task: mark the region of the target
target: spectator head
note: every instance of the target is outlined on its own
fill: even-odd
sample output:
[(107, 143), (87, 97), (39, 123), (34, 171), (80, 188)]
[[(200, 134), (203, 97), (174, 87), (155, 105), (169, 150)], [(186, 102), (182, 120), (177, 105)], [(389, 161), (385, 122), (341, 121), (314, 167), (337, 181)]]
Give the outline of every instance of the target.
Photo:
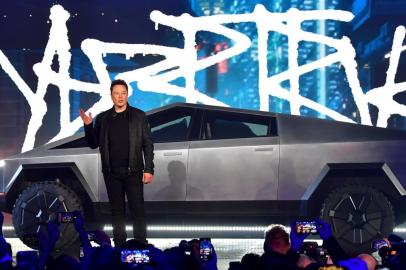
[(100, 230), (97, 230), (93, 233), (95, 233), (95, 238), (96, 236), (95, 242), (101, 246), (104, 245), (110, 245), (111, 247), (111, 242), (110, 238), (104, 231)]
[(170, 264), (176, 269), (183, 270), (187, 270), (187, 263), (186, 258), (187, 260), (187, 256), (185, 253), (185, 249), (181, 247), (174, 247), (164, 250), (164, 252), (165, 256)]
[(113, 248), (109, 245), (101, 245), (103, 246), (93, 248), (93, 252), (91, 255), (90, 264), (90, 268), (88, 269), (100, 270), (104, 270), (117, 269), (118, 267), (116, 261), (116, 254)]
[(134, 249), (146, 249), (148, 246), (145, 242), (137, 240), (138, 239), (129, 239), (131, 240), (127, 240), (121, 247), (123, 249), (133, 250)]
[(252, 253), (248, 253), (243, 256), (241, 260), (242, 268), (242, 269), (246, 270), (253, 269), (260, 269), (261, 264), (260, 260), (260, 256), (257, 254)]
[(77, 259), (71, 256), (64, 254), (63, 254), (54, 259), (48, 259), (47, 264), (47, 269), (70, 270), (75, 270), (80, 269), (80, 265)]
[(283, 254), (287, 254), (290, 248), (289, 235), (284, 225), (269, 225), (265, 232), (264, 250), (266, 253), (271, 252), (277, 252)]
[(372, 256), (368, 254), (361, 254), (357, 256), (357, 257), (366, 263), (368, 270), (375, 270), (378, 264), (377, 260)]

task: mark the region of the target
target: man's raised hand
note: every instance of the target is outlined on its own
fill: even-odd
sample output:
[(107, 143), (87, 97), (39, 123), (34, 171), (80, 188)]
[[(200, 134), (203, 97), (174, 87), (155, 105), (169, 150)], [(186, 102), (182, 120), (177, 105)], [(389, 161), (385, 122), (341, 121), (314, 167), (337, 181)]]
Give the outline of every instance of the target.
[(80, 109), (79, 112), (80, 116), (83, 121), (85, 125), (87, 125), (91, 124), (93, 120), (91, 112), (89, 112), (89, 115), (86, 115), (85, 111), (82, 109)]

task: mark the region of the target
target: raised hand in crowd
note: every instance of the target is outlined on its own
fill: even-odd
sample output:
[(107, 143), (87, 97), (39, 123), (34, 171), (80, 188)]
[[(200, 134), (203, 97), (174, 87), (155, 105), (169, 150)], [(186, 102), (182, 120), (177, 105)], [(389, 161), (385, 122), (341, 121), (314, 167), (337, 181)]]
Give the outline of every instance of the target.
[(316, 223), (317, 231), (319, 234), (322, 240), (328, 240), (331, 236), (332, 238), (332, 229), (330, 224), (319, 219), (316, 219)]
[(214, 248), (212, 244), (211, 243), (209, 244), (212, 250), (212, 254), (209, 258), (208, 260), (203, 260), (201, 257), (200, 260), (200, 269), (203, 270), (217, 270), (217, 255)]
[(316, 219), (316, 224), (317, 230), (320, 236), (323, 240), (323, 247), (328, 250), (330, 257), (334, 263), (337, 263), (338, 261), (348, 259), (348, 255), (347, 254), (342, 248), (336, 239), (333, 237), (332, 228), (330, 224), (326, 222), (319, 219)]
[(9, 245), (3, 237), (4, 236), (0, 236), (0, 269), (4, 270), (13, 269), (12, 266), (12, 261), (13, 263), (11, 251)]
[(94, 231), (95, 237), (94, 242), (101, 246), (106, 245), (110, 245), (111, 247), (111, 240), (108, 234), (101, 230), (96, 230)]
[(47, 224), (47, 234), (42, 231), (39, 231), (38, 235), (39, 245), (39, 258), (38, 262), (39, 266), (39, 270), (41, 270), (45, 269), (46, 264), (49, 257), (49, 256), (53, 250), (57, 241), (58, 241), (60, 233), (59, 225), (56, 220), (50, 220)]
[(84, 256), (89, 255), (92, 247), (88, 238), (88, 235), (84, 228), (84, 221), (81, 211), (74, 211), (74, 216), (75, 216), (74, 220), (74, 224), (75, 228), (79, 235), (79, 236), (83, 249)]
[(209, 256), (202, 256), (201, 253), (200, 248), (201, 250), (200, 243), (202, 241), (207, 241), (202, 239), (201, 240), (195, 239), (192, 240), (188, 242), (188, 244), (191, 248), (192, 256), (193, 260), (192, 265), (196, 268), (194, 269), (205, 270), (217, 270), (217, 256), (215, 251), (211, 243), (209, 243), (209, 247), (211, 250), (211, 255)]
[(296, 252), (300, 250), (301, 246), (302, 246), (304, 241), (310, 234), (311, 233), (298, 233), (296, 230), (296, 223), (292, 221), (291, 226), (290, 239), (291, 245), (291, 249)]
[(144, 268), (146, 270), (167, 270), (174, 269), (176, 268), (171, 268), (167, 259), (165, 255), (161, 250), (150, 244), (148, 244), (146, 248), (149, 250), (150, 257), (153, 264), (151, 265), (145, 265)]

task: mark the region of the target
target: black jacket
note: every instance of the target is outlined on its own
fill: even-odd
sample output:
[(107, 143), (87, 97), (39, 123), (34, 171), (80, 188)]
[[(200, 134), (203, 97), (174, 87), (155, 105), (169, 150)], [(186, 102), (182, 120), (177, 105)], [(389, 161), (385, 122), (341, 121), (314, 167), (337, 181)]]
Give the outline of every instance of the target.
[[(129, 172), (133, 172), (143, 170), (146, 172), (153, 174), (154, 170), (154, 165), (153, 160), (154, 156), (153, 149), (153, 145), (151, 137), (150, 127), (145, 112), (127, 105), (125, 113), (128, 118), (129, 124)], [(94, 149), (98, 147), (100, 152), (102, 164), (102, 171), (105, 173), (111, 171), (110, 164), (109, 153), (108, 130), (110, 121), (114, 114), (116, 114), (114, 107), (101, 113), (96, 117), (94, 125), (93, 124), (85, 125), (85, 134), (86, 140), (90, 148)]]

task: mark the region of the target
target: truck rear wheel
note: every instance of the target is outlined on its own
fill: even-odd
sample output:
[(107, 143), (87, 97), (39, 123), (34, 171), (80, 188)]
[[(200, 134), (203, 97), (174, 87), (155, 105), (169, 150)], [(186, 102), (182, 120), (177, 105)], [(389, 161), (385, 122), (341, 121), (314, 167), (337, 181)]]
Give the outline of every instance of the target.
[(371, 245), (372, 241), (378, 238), (387, 237), (393, 230), (395, 221), (395, 217), (391, 203), (383, 193), (374, 188), (360, 185), (345, 185), (330, 193), (325, 199), (321, 213), (321, 218), (332, 225), (333, 234), (345, 251), (352, 255), (358, 254), (371, 251)]
[[(34, 249), (40, 248), (33, 238), (26, 238), (25, 235), (34, 235), (41, 231), (47, 234), (47, 223), (50, 219), (55, 218), (58, 212), (69, 212), (77, 210), (82, 210), (81, 202), (78, 196), (68, 187), (56, 181), (47, 181), (34, 183), (22, 191), (15, 203), (12, 213), (12, 219), (16, 234), (26, 245)], [(60, 225), (60, 237), (54, 249), (58, 249), (71, 244), (79, 238), (73, 224), (66, 223)]]

